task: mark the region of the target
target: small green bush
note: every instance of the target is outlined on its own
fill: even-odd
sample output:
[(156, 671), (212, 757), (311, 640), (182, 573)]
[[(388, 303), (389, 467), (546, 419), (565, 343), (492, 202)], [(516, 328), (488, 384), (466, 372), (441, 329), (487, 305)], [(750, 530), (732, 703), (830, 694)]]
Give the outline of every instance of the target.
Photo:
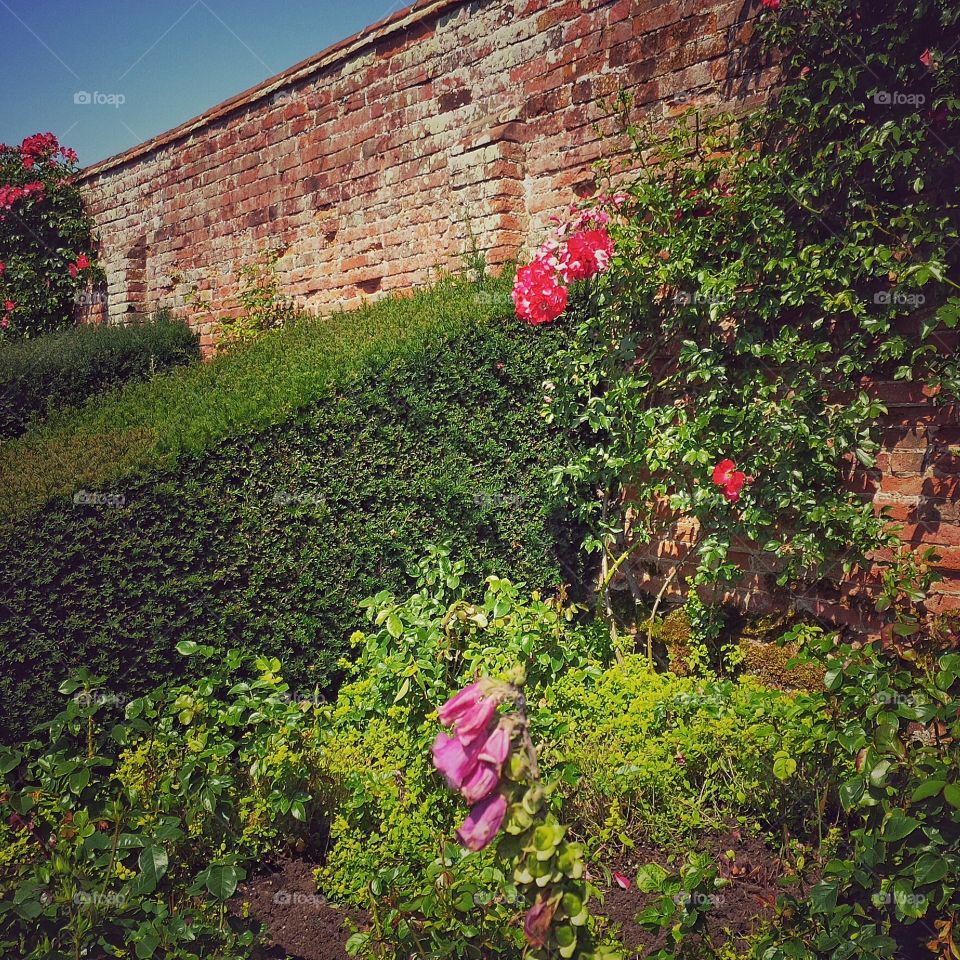
[(118, 695), (99, 678), (82, 673), (59, 686), (64, 708), (36, 739), (0, 753), (5, 814), (0, 827), (0, 956), (42, 960), (70, 956), (161, 956), (175, 960), (249, 957), (255, 934), (252, 924), (227, 915), (223, 907), (259, 856), (267, 850), (278, 855), (321, 835), (319, 820), (327, 787), (317, 777), (318, 709), (292, 699), (275, 660), (250, 658), (235, 650), (215, 657), (213, 649), (186, 642), (179, 649), (204, 663), (204, 677), (191, 685), (161, 687), (126, 705), (126, 720), (114, 725), (111, 707)]
[[(639, 838), (669, 849), (689, 843), (700, 830), (721, 830), (733, 824), (777, 832), (785, 825), (803, 835), (811, 830), (822, 773), (794, 717), (803, 710), (791, 697), (764, 687), (752, 678), (720, 682), (656, 672), (644, 656), (629, 654), (587, 685), (578, 677), (562, 678), (545, 695), (549, 712), (564, 721), (561, 735), (544, 760), (566, 766), (571, 785), (567, 817), (596, 848), (616, 853), (627, 836), (633, 843)], [(786, 756), (792, 763), (777, 763)]]
[[(430, 542), (449, 540), (478, 576), (508, 570), (532, 586), (550, 587), (577, 579), (577, 566), (565, 566), (557, 545), (573, 539), (553, 509), (547, 469), (562, 456), (562, 440), (539, 416), (543, 368), (560, 332), (537, 338), (516, 322), (505, 328), (499, 323), (482, 325), (431, 341), (272, 428), (246, 433), (200, 455), (184, 456), (175, 468), (82, 491), (10, 526), (0, 544), (6, 586), (0, 628), (0, 732), (9, 738), (56, 710), (56, 679), (83, 665), (122, 684), (124, 693), (146, 690), (181, 668), (173, 648), (184, 636), (218, 647), (263, 651), (284, 660), (296, 689), (327, 688), (337, 676), (346, 638), (362, 621), (359, 600), (386, 587), (397, 591), (406, 584), (405, 571)], [(267, 370), (247, 382), (265, 392), (273, 387)], [(156, 380), (107, 399), (112, 408), (131, 390), (148, 395)], [(188, 381), (194, 369), (170, 374), (172, 382)], [(295, 375), (278, 367), (276, 380)]]
[(69, 330), (0, 346), (0, 439), (21, 435), (31, 422), (45, 417), (49, 411), (64, 407), (80, 405), (90, 397), (135, 379), (144, 379), (173, 367), (190, 363), (199, 358), (199, 339), (184, 322), (160, 314), (150, 321), (121, 327), (79, 326)]

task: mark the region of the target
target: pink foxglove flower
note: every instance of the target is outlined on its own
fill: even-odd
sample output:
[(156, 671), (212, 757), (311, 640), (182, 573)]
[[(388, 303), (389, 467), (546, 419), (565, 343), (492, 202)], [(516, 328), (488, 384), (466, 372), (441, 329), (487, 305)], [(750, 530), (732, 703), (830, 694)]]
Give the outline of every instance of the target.
[(462, 794), (467, 803), (473, 805), (491, 794), (500, 784), (500, 769), (492, 764), (482, 762), (475, 765), (472, 771), (463, 781), (461, 789)]
[(510, 750), (512, 734), (507, 724), (501, 723), (487, 739), (479, 754), (477, 759), (496, 765), (499, 769), (506, 760)]
[(545, 900), (538, 898), (536, 902), (527, 912), (524, 923), (524, 935), (527, 941), (531, 946), (539, 948), (546, 946), (547, 939), (557, 903), (557, 899)]
[(479, 748), (468, 752), (458, 738), (439, 733), (433, 745), (433, 756), (434, 766), (445, 778), (452, 789), (460, 789), (464, 781), (477, 764), (477, 753)]
[(506, 813), (507, 805), (505, 797), (499, 793), (494, 793), (474, 805), (463, 824), (457, 832), (457, 837), (463, 846), (473, 851), (477, 851), (486, 847), (494, 838), (502, 825)]

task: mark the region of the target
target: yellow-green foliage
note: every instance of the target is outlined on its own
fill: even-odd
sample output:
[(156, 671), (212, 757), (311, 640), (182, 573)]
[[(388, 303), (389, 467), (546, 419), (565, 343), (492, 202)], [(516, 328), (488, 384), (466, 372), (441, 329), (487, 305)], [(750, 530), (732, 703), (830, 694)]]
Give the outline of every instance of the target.
[[(797, 729), (786, 722), (795, 705), (790, 696), (766, 688), (753, 678), (719, 683), (655, 672), (642, 655), (630, 655), (621, 663), (570, 671), (532, 699), (534, 728), (542, 745), (542, 764), (550, 777), (564, 773), (567, 786), (562, 816), (594, 851), (644, 839), (671, 849), (682, 847), (700, 830), (741, 823), (777, 828), (782, 820), (801, 817), (815, 808), (811, 785), (801, 784), (799, 772), (783, 782), (772, 773), (777, 751), (800, 755)], [(367, 883), (386, 864), (402, 862), (425, 868), (439, 853), (465, 812), (431, 768), (423, 733), (410, 727), (411, 710), (402, 704), (360, 725), (357, 720), (373, 691), (373, 679), (368, 676), (342, 689), (320, 764), (341, 798), (331, 825), (332, 852), (318, 876), (321, 889), (331, 898), (365, 904)], [(575, 631), (567, 641), (577, 644)]]
[(330, 824), (331, 851), (324, 867), (317, 872), (318, 884), (325, 894), (337, 900), (366, 905), (366, 887), (379, 870), (389, 864), (403, 862), (409, 866), (425, 868), (441, 852), (442, 844), (453, 837), (455, 813), (447, 792), (431, 765), (429, 752), (424, 750), (421, 736), (407, 732), (408, 709), (394, 708), (387, 718), (375, 717), (362, 727), (351, 724), (349, 702), (356, 691), (369, 685), (364, 679), (344, 690), (335, 713), (334, 726), (320, 758), (325, 774), (336, 784), (340, 800)]
[(751, 677), (737, 682), (711, 682), (652, 671), (644, 656), (632, 655), (603, 672), (592, 685), (585, 685), (580, 678), (562, 679), (546, 694), (546, 707), (565, 721), (562, 735), (544, 755), (550, 766), (573, 766), (580, 775), (569, 794), (567, 816), (590, 841), (614, 841), (621, 832), (662, 844), (680, 844), (697, 829), (724, 825), (734, 819), (773, 824), (791, 808), (810, 799), (795, 778), (785, 785), (772, 774), (775, 752), (793, 747), (786, 718), (793, 706), (789, 697), (765, 688)]

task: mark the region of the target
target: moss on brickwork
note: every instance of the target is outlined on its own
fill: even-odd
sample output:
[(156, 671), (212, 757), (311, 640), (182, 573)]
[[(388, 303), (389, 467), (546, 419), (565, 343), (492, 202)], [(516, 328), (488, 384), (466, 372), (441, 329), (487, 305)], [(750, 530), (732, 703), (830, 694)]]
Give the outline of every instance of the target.
[(823, 671), (813, 665), (797, 665), (789, 668), (788, 663), (797, 653), (796, 648), (791, 644), (780, 645), (775, 642), (759, 640), (751, 637), (742, 637), (739, 643), (739, 648), (743, 656), (746, 671), (768, 685), (783, 689), (801, 689), (815, 691), (823, 689)]
[(808, 665), (788, 666), (789, 661), (797, 655), (796, 645), (779, 643), (780, 638), (798, 621), (794, 615), (775, 614), (746, 621), (739, 629), (738, 647), (743, 657), (744, 670), (768, 685), (784, 689), (823, 690), (823, 672), (818, 668)]
[(683, 607), (678, 607), (665, 617), (659, 632), (659, 638), (666, 648), (671, 671), (680, 676), (688, 676), (691, 671), (688, 660), (689, 654), (689, 643), (691, 628), (689, 616)]

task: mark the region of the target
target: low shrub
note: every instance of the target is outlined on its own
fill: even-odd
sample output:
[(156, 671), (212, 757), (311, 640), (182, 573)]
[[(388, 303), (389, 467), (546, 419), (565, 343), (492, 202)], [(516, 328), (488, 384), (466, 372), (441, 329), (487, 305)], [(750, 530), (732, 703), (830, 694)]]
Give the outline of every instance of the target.
[(369, 606), (374, 627), (355, 638), (361, 652), (332, 712), (320, 763), (331, 781), (339, 783), (343, 794), (331, 820), (331, 852), (317, 878), (323, 894), (379, 912), (381, 927), (355, 941), (378, 956), (517, 957), (522, 953), (524, 898), (519, 883), (490, 850), (467, 854), (452, 841), (463, 812), (429, 762), (429, 747), (438, 729), (433, 710), (462, 685), (481, 675), (500, 679), (519, 669), (526, 675), (525, 696), (534, 741), (540, 748), (541, 772), (552, 784), (549, 809), (585, 847), (596, 880), (624, 843), (659, 842), (667, 849), (683, 849), (699, 831), (735, 821), (778, 831), (786, 824), (803, 829), (805, 816), (815, 810), (815, 783), (803, 783), (816, 758), (806, 749), (802, 703), (751, 683), (706, 685), (693, 679), (656, 674), (644, 658), (630, 655), (615, 663), (608, 633), (559, 599), (528, 598), (518, 585), (490, 576), (482, 596), (471, 602), (462, 567), (441, 554), (420, 564), (418, 592), (404, 604), (383, 593)]
[(43, 418), (52, 410), (81, 404), (90, 397), (135, 379), (143, 379), (176, 366), (187, 364), (199, 358), (199, 339), (185, 323), (161, 314), (149, 321), (120, 327), (83, 326), (0, 347), (0, 439), (21, 435), (32, 422)]
[(561, 733), (544, 754), (546, 763), (563, 764), (570, 785), (567, 818), (596, 850), (610, 857), (639, 839), (664, 848), (682, 848), (703, 830), (721, 830), (733, 825), (775, 833), (784, 828), (805, 835), (816, 829), (816, 805), (825, 783), (819, 755), (809, 749), (807, 734), (795, 718), (806, 710), (806, 703), (766, 688), (748, 676), (738, 681), (711, 681), (656, 672), (643, 655), (629, 654), (588, 684), (576, 677), (561, 677), (544, 695), (550, 714), (562, 719)]
[(64, 710), (39, 732), (41, 737), (0, 753), (6, 815), (0, 825), (0, 954), (34, 960), (65, 956), (162, 956), (179, 960), (248, 957), (256, 934), (252, 926), (227, 915), (224, 905), (257, 857), (268, 850), (276, 854), (321, 835), (318, 818), (326, 788), (316, 774), (317, 708), (292, 700), (275, 662), (230, 651), (223, 657), (187, 641), (179, 649), (213, 666), (192, 685), (162, 687), (128, 703), (125, 720), (115, 725), (110, 705), (116, 697), (101, 679), (84, 673), (61, 684), (60, 694), (70, 697)]
[[(7, 739), (56, 710), (56, 680), (82, 664), (107, 677), (120, 695), (146, 690), (181, 667), (173, 647), (185, 636), (221, 649), (239, 647), (281, 657), (297, 690), (328, 689), (347, 650), (345, 639), (362, 621), (359, 600), (383, 588), (402, 589), (406, 570), (428, 543), (449, 539), (477, 576), (507, 568), (532, 586), (549, 587), (578, 579), (578, 567), (564, 564), (563, 542), (573, 539), (553, 510), (547, 469), (562, 456), (563, 440), (538, 417), (543, 369), (555, 335), (540, 339), (519, 325), (481, 324), (454, 335), (435, 335), (413, 351), (270, 428), (241, 435), (200, 455), (185, 455), (174, 468), (81, 491), (9, 526), (0, 542), (0, 562), (5, 568), (4, 614), (0, 621), (0, 730)], [(128, 391), (148, 395), (159, 378), (105, 399), (112, 410), (125, 403)], [(250, 389), (273, 390), (268, 372), (251, 362)], [(169, 374), (170, 383), (209, 375), (202, 367)], [(296, 359), (276, 380), (306, 373)], [(210, 425), (205, 409), (197, 409), (197, 419)], [(94, 404), (78, 415), (93, 417)]]

